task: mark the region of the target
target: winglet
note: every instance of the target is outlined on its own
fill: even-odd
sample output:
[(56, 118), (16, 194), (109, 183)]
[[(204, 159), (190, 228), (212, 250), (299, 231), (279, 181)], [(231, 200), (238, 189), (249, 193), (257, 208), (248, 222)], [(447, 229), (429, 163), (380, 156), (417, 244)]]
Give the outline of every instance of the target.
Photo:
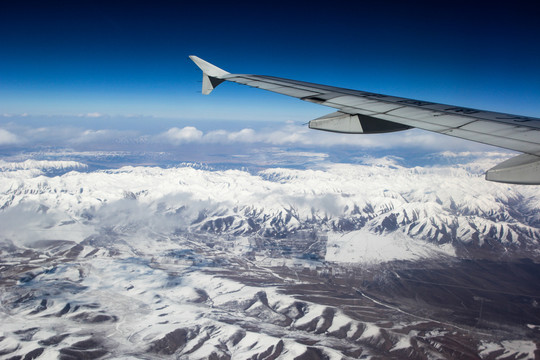
[(194, 55), (190, 55), (189, 58), (202, 70), (203, 74), (203, 78), (202, 93), (205, 95), (211, 94), (212, 90), (225, 80), (220, 78), (230, 73)]
[(196, 56), (192, 55), (188, 56), (203, 72), (209, 76), (218, 78), (225, 75), (229, 74), (228, 72)]

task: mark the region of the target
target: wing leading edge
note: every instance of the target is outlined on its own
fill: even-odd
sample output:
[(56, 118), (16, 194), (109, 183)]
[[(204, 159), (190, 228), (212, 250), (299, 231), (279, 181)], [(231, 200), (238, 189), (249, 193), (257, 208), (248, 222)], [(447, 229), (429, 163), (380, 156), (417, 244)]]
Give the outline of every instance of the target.
[(213, 89), (224, 81), (229, 81), (274, 92), (334, 108), (338, 111), (309, 122), (309, 127), (313, 129), (344, 133), (366, 134), (405, 130), (413, 127), (513, 150), (525, 153), (500, 164), (486, 172), (486, 180), (518, 184), (540, 184), (540, 119), (530, 117), (493, 112), (366, 92), (262, 75), (231, 74), (195, 56), (189, 57), (203, 72), (203, 94), (210, 94)]

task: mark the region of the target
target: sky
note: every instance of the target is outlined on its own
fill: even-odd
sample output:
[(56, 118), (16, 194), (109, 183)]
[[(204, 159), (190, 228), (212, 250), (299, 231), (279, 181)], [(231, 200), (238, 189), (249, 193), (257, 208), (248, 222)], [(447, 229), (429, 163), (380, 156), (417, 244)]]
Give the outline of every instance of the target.
[[(67, 146), (101, 137), (102, 142), (127, 138), (132, 142), (169, 138), (171, 144), (217, 137), (211, 131), (223, 130), (221, 143), (251, 135), (241, 130), (254, 130), (261, 139), (270, 131), (278, 139), (280, 133), (335, 110), (279, 95), (227, 82), (209, 96), (200, 95), (201, 72), (187, 57), (195, 54), (230, 72), (270, 75), (392, 95), (515, 114), (540, 117), (540, 45), (540, 5), (523, 1), (484, 3), (458, 1), (420, 2), (387, 1), (367, 2), (327, 1), (263, 2), (107, 1), (0, 1), (0, 146), (9, 147), (59, 141)], [(364, 146), (386, 143), (388, 138), (373, 137), (357, 141)], [(342, 136), (331, 141), (327, 133), (313, 139), (329, 146), (341, 142)], [(413, 144), (426, 134), (414, 132), (406, 142)], [(451, 149), (458, 149), (464, 141), (458, 139)], [(433, 135), (427, 143), (438, 143), (440, 138)]]

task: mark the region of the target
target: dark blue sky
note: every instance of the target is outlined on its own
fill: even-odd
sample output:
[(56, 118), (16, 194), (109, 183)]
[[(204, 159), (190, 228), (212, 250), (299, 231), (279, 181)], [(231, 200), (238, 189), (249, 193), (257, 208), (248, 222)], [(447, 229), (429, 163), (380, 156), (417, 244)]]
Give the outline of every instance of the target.
[(93, 113), (116, 115), (139, 115), (185, 119), (244, 120), (283, 120), (305, 121), (333, 110), (258, 90), (231, 84), (223, 85), (209, 97), (200, 96), (200, 72), (186, 57), (195, 54), (231, 72), (273, 75), (364, 90), (525, 115), (540, 116), (540, 6), (524, 1), (499, 3), (447, 1), (435, 2), (376, 1), (277, 2), (133, 1), (42, 1), (36, 2), (3, 0), (0, 5), (0, 113), (43, 115), (71, 115)]

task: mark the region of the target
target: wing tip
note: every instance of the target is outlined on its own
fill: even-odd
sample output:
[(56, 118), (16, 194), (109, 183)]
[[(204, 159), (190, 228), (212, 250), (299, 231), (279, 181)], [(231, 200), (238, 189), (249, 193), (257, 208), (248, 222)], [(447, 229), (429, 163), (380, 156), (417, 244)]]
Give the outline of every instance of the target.
[(189, 58), (202, 70), (204, 74), (211, 77), (218, 78), (229, 74), (230, 73), (202, 59), (195, 55), (189, 55)]

